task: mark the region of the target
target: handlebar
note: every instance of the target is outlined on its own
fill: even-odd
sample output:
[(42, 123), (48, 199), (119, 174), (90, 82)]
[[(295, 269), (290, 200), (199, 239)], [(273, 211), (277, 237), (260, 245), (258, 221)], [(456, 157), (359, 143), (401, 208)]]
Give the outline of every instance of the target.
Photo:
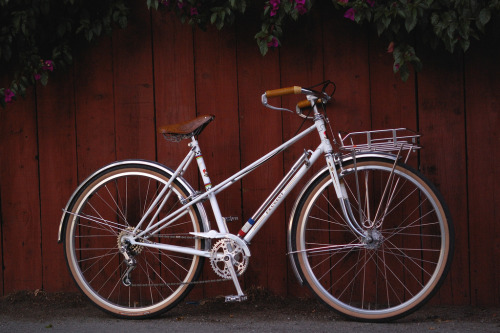
[[(262, 101), (263, 105), (269, 108), (277, 110), (284, 111), (293, 112), (292, 110), (285, 108), (273, 106), (267, 103), (269, 98), (278, 97), (295, 94), (305, 94), (308, 98), (297, 103), (295, 113), (304, 118), (311, 119), (313, 117), (308, 117), (302, 114), (302, 109), (309, 108), (319, 103), (324, 104), (328, 103), (336, 88), (334, 83), (330, 81), (326, 81), (313, 87), (322, 86), (322, 91), (316, 91), (309, 88), (303, 88), (299, 86), (294, 86), (283, 88), (268, 90), (262, 95)], [(333, 86), (333, 90), (330, 95), (326, 91), (329, 86)]]

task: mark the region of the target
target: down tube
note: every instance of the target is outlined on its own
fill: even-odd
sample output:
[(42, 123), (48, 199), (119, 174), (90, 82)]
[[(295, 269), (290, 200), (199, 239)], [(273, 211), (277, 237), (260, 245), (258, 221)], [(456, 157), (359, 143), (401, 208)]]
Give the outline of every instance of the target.
[(316, 162), (319, 157), (323, 152), (323, 144), (320, 144), (316, 150), (313, 153), (309, 159), (309, 163), (304, 163), (295, 175), (285, 187), (277, 196), (275, 200), (271, 203), (269, 205), (265, 211), (257, 220), (251, 228), (243, 239), (248, 243), (252, 240), (255, 235), (265, 223), (292, 190), (302, 178), (312, 165)]

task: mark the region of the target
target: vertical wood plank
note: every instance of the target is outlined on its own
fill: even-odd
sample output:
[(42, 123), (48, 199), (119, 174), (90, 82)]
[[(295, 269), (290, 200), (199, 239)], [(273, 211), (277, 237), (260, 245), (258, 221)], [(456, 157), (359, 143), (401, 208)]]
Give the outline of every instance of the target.
[(424, 54), (422, 58), (426, 68), (418, 77), (419, 130), (422, 135), (421, 144), (424, 148), (420, 152), (420, 164), (421, 170), (439, 189), (448, 205), (455, 227), (455, 254), (452, 268), (445, 284), (440, 288), (439, 297), (434, 298), (434, 303), (451, 304), (467, 304), (470, 298), (468, 287), (469, 283), (467, 209), (467, 192), (465, 163), (466, 159), (464, 130), (465, 126), (462, 61), (459, 56), (453, 57), (443, 51)]
[(113, 61), (112, 42), (111, 38), (104, 38), (95, 45), (79, 54), (75, 61), (75, 96), (76, 130), (78, 165), (78, 182), (81, 182), (98, 169), (116, 160), (115, 147), (115, 126), (113, 80)]
[(325, 17), (324, 32), (325, 63), (324, 68), (325, 78), (331, 78), (338, 86), (329, 110), (330, 121), (335, 134), (339, 131), (359, 131), (371, 129), (370, 101), (370, 82), (368, 37), (365, 30), (343, 17), (341, 13), (336, 13), (332, 16)]
[[(374, 32), (370, 37), (370, 55), (369, 59), (370, 71), (371, 121), (373, 130), (404, 127), (416, 131), (417, 129), (417, 101), (415, 85), (415, 74), (411, 74), (409, 79), (404, 83), (398, 75), (393, 74), (393, 55), (386, 52), (387, 46), (387, 42), (378, 40)], [(393, 273), (397, 274), (403, 283), (411, 289), (418, 288), (420, 282), (415, 279), (414, 276), (420, 276), (421, 270), (407, 265), (407, 269), (400, 268)], [(405, 203), (398, 206), (400, 212), (406, 219), (410, 213), (416, 214), (414, 209), (419, 203), (415, 200), (407, 200)], [(414, 243), (410, 243), (406, 240), (404, 245), (397, 237), (392, 241), (399, 242), (398, 246), (409, 248), (422, 246), (419, 240)], [(410, 157), (407, 163), (418, 169), (418, 153), (411, 153)], [(404, 293), (402, 285), (396, 285), (394, 287)], [(412, 221), (418, 218), (415, 214), (413, 218), (407, 219)], [(413, 270), (413, 273), (408, 273), (408, 269)]]
[[(287, 26), (287, 33), (283, 40), (283, 45), (280, 49), (280, 61), (281, 87), (286, 87), (296, 85), (307, 87), (324, 81), (323, 64), (324, 57), (321, 36), (321, 17), (317, 11), (309, 15), (301, 18), (298, 24)], [(304, 149), (315, 151), (320, 142), (315, 130), (283, 154), (284, 161), (283, 165), (284, 173), (288, 172), (293, 165), (304, 153)], [(310, 176), (311, 176), (325, 164), (320, 158), (304, 178), (289, 195), (285, 203), (285, 227), (288, 222), (291, 211), (298, 195)], [(304, 119), (287, 112), (282, 112), (283, 124), (283, 142), (295, 136)], [(308, 295), (308, 290), (304, 288), (297, 288), (297, 280), (290, 266), (288, 273), (288, 294), (295, 296), (301, 296)], [(298, 96), (287, 96), (282, 98), (282, 106), (294, 110), (297, 102), (304, 99), (304, 95)], [(307, 120), (301, 128), (302, 131), (314, 123)]]
[(469, 214), (469, 234), (471, 298), (471, 304), (485, 306), (498, 305), (500, 301), (500, 228), (499, 222), (500, 206), (500, 152), (498, 148), (500, 141), (500, 119), (499, 115), (500, 99), (498, 92), (500, 85), (500, 65), (498, 61), (500, 54), (500, 37), (497, 32), (500, 26), (496, 24), (491, 31), (490, 37), (468, 53), (465, 76), (466, 90), (466, 115), (467, 155)]
[(71, 69), (63, 73), (56, 73), (47, 87), (40, 87), (37, 92), (38, 135), (39, 145), (40, 177), (41, 231), (43, 258), (44, 288), (49, 291), (54, 291), (62, 289), (73, 289), (73, 282), (69, 279), (65, 262), (62, 245), (57, 243), (58, 230), (63, 208), (77, 184), (77, 177), (75, 129), (74, 97), (73, 74)]
[[(212, 184), (217, 184), (236, 172), (240, 169), (239, 137), (238, 122), (238, 103), (235, 31), (229, 28), (219, 32), (212, 28), (205, 32), (196, 29), (194, 36), (195, 45), (194, 49), (197, 115), (212, 114), (216, 116), (215, 121), (209, 125), (199, 137), (200, 145)], [(241, 183), (237, 182), (217, 196), (221, 211), (224, 216), (237, 216), (241, 219)], [(231, 282), (220, 287), (216, 294), (231, 294), (235, 292)], [(235, 222), (228, 224), (229, 230), (234, 233), (238, 231), (241, 223)], [(215, 219), (209, 214), (210, 222), (215, 225)], [(209, 295), (214, 296), (215, 291), (211, 290)]]
[[(281, 121), (282, 117), (280, 112), (264, 108), (261, 102), (261, 95), (266, 90), (280, 87), (279, 62), (278, 52), (272, 52), (264, 57), (260, 53), (253, 36), (258, 28), (255, 18), (250, 17), (240, 21), (238, 25), (238, 44), (237, 53), (239, 100), (239, 108), (241, 164), (244, 168), (282, 143)], [(282, 205), (267, 222), (252, 241), (252, 255), (249, 268), (245, 275), (247, 284), (251, 287), (261, 287), (273, 293), (285, 296), (287, 288), (286, 219)], [(243, 223), (257, 210), (283, 176), (283, 156), (279, 155), (254, 172), (242, 179)]]
[(156, 160), (155, 151), (156, 151), (155, 140), (154, 106), (152, 57), (150, 12), (144, 2), (134, 2), (131, 6), (131, 10), (134, 14), (127, 28), (123, 30), (117, 30), (113, 35), (113, 74), (115, 102), (116, 142), (116, 151), (117, 159), (140, 158), (151, 160)]
[[(342, 13), (335, 12), (333, 17), (329, 15), (325, 16), (323, 25), (324, 35), (325, 62), (324, 66), (325, 78), (329, 78), (336, 83), (337, 89), (333, 99), (327, 111), (333, 131), (337, 141), (339, 131), (347, 132), (368, 130), (372, 128), (370, 109), (370, 77), (368, 36), (363, 28), (344, 18)], [(331, 233), (329, 242), (335, 244), (344, 240), (338, 239), (339, 235), (335, 233)], [(342, 277), (338, 288), (347, 286), (351, 282)], [(332, 280), (338, 280), (336, 276), (332, 276)], [(335, 265), (334, 261), (330, 265)]]
[[(154, 11), (153, 16), (154, 75), (155, 81), (156, 127), (185, 121), (196, 117), (195, 85), (193, 43), (193, 29), (190, 25), (181, 23), (173, 14), (160, 11)], [(158, 161), (170, 167), (175, 169), (182, 160), (189, 150), (187, 145), (188, 141), (177, 143), (167, 142), (158, 134)], [(193, 163), (185, 177), (193, 187), (198, 187), (198, 181), (195, 163)]]
[(40, 232), (41, 233), (39, 191), (36, 110), (34, 99), (29, 97), (33, 95), (34, 91), (29, 89), (27, 101), (21, 98), (0, 111), (0, 158), (2, 162), (0, 166), (0, 217), (2, 236), (1, 241), (2, 269), (0, 287), (0, 294), (7, 294), (15, 291), (29, 289), (34, 290), (42, 287), (42, 260)]
[[(173, 14), (155, 10), (152, 17), (154, 64), (156, 119), (157, 127), (168, 124), (172, 124), (188, 120), (196, 117), (195, 85), (193, 43), (193, 29), (190, 25), (181, 23)], [(158, 143), (157, 148), (158, 161), (175, 170), (189, 150), (188, 144), (191, 140), (186, 140), (176, 143), (166, 141), (161, 135), (157, 134)], [(196, 164), (193, 160), (190, 167), (183, 176), (197, 191), (198, 187), (198, 176)], [(191, 299), (199, 299), (203, 297), (203, 286), (195, 286), (188, 296)]]
[[(73, 149), (77, 150), (77, 164), (74, 169), (75, 173), (74, 184), (71, 192), (76, 188), (76, 184), (82, 181), (94, 171), (115, 159), (114, 148), (114, 122), (112, 80), (111, 63), (111, 48), (110, 39), (106, 38), (97, 46), (85, 51), (75, 59), (75, 81), (74, 86), (76, 93), (74, 101), (68, 97), (68, 103), (74, 104), (75, 114), (72, 126), (76, 132), (76, 145)], [(61, 265), (61, 271), (54, 273), (54, 260), (52, 255), (44, 257), (44, 289), (48, 291), (57, 291), (63, 286), (73, 291), (73, 283), (64, 264), (64, 259), (56, 261)], [(43, 247), (47, 253), (52, 253), (53, 235), (43, 234)], [(68, 87), (68, 96), (74, 96), (70, 91)], [(69, 193), (63, 200), (69, 200)], [(68, 84), (61, 81), (59, 84)], [(58, 249), (62, 251), (62, 245)], [(59, 209), (63, 208), (65, 203)]]
[(393, 59), (392, 54), (386, 52), (387, 45), (383, 41), (379, 40), (374, 33), (370, 37), (370, 54), (369, 58), (370, 74), (370, 90), (371, 128), (375, 130), (379, 129), (405, 127), (412, 130), (417, 130), (417, 102), (415, 86), (415, 74), (411, 74), (409, 79), (404, 83), (398, 75), (392, 73)]

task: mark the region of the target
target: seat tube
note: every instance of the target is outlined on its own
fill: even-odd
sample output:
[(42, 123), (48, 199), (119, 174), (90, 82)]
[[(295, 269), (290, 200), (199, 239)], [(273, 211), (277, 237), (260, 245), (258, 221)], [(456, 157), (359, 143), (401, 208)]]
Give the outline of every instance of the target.
[[(212, 184), (209, 176), (207, 170), (202, 153), (197, 140), (193, 136), (190, 146), (193, 150), (200, 174), (202, 178), (204, 185), (206, 191), (210, 191), (212, 187)], [(219, 232), (223, 233), (227, 233), (228, 229), (224, 219), (223, 219), (215, 194), (211, 193), (212, 194), (207, 194), (218, 226)]]

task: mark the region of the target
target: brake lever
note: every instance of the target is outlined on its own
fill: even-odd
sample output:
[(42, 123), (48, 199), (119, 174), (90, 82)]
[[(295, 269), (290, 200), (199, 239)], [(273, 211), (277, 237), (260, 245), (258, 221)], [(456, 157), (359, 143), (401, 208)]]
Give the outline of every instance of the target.
[(268, 100), (266, 94), (264, 93), (261, 98), (262, 104), (266, 107), (275, 110), (281, 111), (285, 111), (293, 113), (295, 113), (291, 110), (286, 108), (278, 107), (268, 104)]

